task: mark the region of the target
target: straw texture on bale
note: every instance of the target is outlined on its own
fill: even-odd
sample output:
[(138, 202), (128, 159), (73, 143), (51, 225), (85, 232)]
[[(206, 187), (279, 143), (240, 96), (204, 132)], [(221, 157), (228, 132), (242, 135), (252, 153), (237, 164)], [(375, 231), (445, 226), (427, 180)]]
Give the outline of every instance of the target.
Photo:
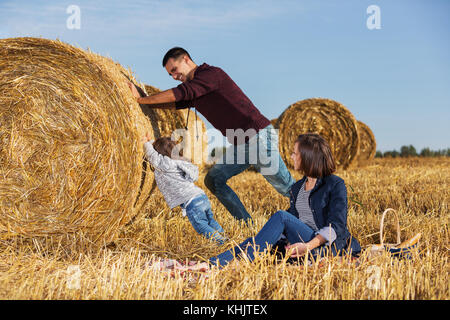
[(271, 124), (275, 129), (278, 128), (278, 118), (277, 118), (270, 120)]
[(143, 177), (143, 151), (141, 138), (147, 130), (153, 135), (152, 127), (131, 95), (123, 73), (132, 78), (130, 73), (111, 60), (57, 41), (38, 38), (0, 39), (0, 238), (7, 238), (19, 234), (28, 237), (80, 233), (95, 241), (112, 241), (120, 228), (132, 218), (144, 203), (154, 184), (153, 174), (149, 172)]
[(374, 159), (376, 152), (376, 141), (373, 133), (371, 129), (364, 123), (358, 120), (357, 123), (360, 140), (360, 144), (358, 156), (358, 162), (363, 163)]
[[(134, 105), (135, 101), (131, 97), (129, 90), (125, 84), (125, 80), (129, 80), (136, 82), (131, 71), (123, 68), (120, 64), (115, 62), (111, 59), (94, 53), (89, 50), (88, 57), (101, 67), (102, 71), (106, 73), (109, 78), (113, 80), (120, 91), (125, 102)], [(156, 186), (153, 173), (147, 160), (143, 156), (142, 164), (141, 182), (137, 198), (134, 204), (134, 212), (131, 218), (136, 218), (136, 215), (141, 211), (148, 200), (152, 191)], [(135, 118), (138, 131), (148, 133), (153, 137), (157, 137), (159, 133), (159, 129), (155, 130), (159, 119), (151, 117), (144, 117), (142, 113), (145, 110), (140, 110), (136, 108), (136, 118)]]
[[(196, 116), (194, 109), (189, 110), (187, 109), (172, 110), (147, 108), (144, 113), (154, 118), (153, 124), (155, 133), (158, 136), (171, 136), (176, 141), (180, 143), (183, 150), (183, 156), (201, 168), (205, 166), (208, 156), (208, 140), (205, 123), (200, 118)], [(148, 95), (150, 95), (161, 92), (161, 90), (149, 85), (145, 85), (145, 89)], [(186, 122), (188, 122), (186, 131)], [(189, 120), (188, 117), (188, 111), (189, 113)]]
[(359, 137), (357, 127), (356, 120), (350, 111), (341, 104), (331, 99), (319, 98), (311, 98), (294, 103), (286, 109), (278, 119), (277, 125), (279, 129), (279, 147), (280, 153), (283, 159), (288, 166), (293, 167), (293, 163), (290, 156), (294, 145), (298, 135), (306, 133), (316, 133), (325, 138), (330, 145), (337, 167), (345, 169), (349, 167), (356, 158), (359, 147)]
[(178, 131), (183, 137), (182, 147), (184, 151), (184, 156), (189, 159), (201, 169), (205, 167), (208, 159), (208, 139), (206, 126), (202, 119), (196, 115), (194, 109), (189, 110), (187, 109), (181, 109), (180, 111), (182, 114), (184, 120), (188, 119), (187, 131)]
[[(184, 128), (185, 120), (181, 112), (172, 110), (165, 109), (159, 108), (151, 108), (144, 105), (144, 112), (152, 121), (153, 129), (156, 138), (161, 137), (168, 136), (170, 137), (173, 131), (177, 129)], [(157, 88), (150, 85), (145, 85), (145, 90), (148, 96), (154, 94), (161, 92), (161, 90)]]

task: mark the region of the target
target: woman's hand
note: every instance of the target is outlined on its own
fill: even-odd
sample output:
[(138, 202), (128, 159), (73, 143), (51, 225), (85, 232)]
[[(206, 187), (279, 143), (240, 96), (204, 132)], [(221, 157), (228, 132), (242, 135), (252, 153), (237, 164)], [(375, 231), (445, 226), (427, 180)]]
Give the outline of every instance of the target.
[(318, 234), (312, 239), (306, 243), (301, 242), (295, 243), (291, 245), (287, 245), (285, 248), (287, 253), (291, 253), (291, 257), (300, 257), (306, 254), (307, 252), (312, 250), (322, 245), (326, 242), (325, 238), (319, 234)]
[(309, 249), (310, 251), (310, 249), (307, 244), (302, 242), (298, 242), (290, 245), (287, 245), (285, 248), (287, 253), (290, 254), (291, 257), (300, 257), (306, 254)]
[(152, 138), (150, 134), (150, 133), (147, 132), (145, 136), (143, 137), (142, 138), (142, 143), (145, 143), (152, 140)]

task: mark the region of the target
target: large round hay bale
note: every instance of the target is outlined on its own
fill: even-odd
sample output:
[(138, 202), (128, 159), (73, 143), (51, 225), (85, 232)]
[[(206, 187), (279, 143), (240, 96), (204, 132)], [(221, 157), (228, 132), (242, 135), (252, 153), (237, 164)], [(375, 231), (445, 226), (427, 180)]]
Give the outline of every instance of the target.
[(0, 237), (4, 238), (20, 234), (28, 237), (80, 233), (94, 241), (102, 240), (108, 242), (113, 240), (120, 228), (132, 218), (143, 204), (153, 186), (153, 174), (148, 172), (142, 177), (144, 155), (141, 139), (146, 130), (153, 134), (149, 120), (144, 116), (126, 84), (124, 73), (131, 74), (113, 61), (58, 41), (36, 38), (0, 39)]
[(280, 153), (283, 159), (288, 166), (293, 167), (293, 163), (291, 157), (292, 149), (299, 134), (307, 133), (317, 133), (324, 137), (330, 145), (337, 167), (345, 169), (356, 159), (359, 146), (359, 138), (356, 121), (351, 112), (341, 104), (331, 99), (319, 98), (312, 98), (297, 102), (288, 107), (278, 119), (277, 124), (279, 128), (279, 147)]
[(376, 141), (373, 133), (371, 129), (363, 122), (358, 120), (357, 123), (360, 140), (360, 144), (358, 156), (358, 162), (361, 164), (374, 159), (376, 152)]
[[(180, 143), (183, 150), (183, 156), (202, 168), (207, 161), (208, 153), (208, 140), (205, 123), (197, 116), (194, 110), (182, 109), (177, 110), (155, 109), (147, 108), (151, 110), (147, 112), (149, 115), (153, 114), (155, 121), (151, 123), (156, 124), (155, 132), (159, 132), (161, 136), (173, 136), (173, 138)], [(151, 95), (162, 91), (155, 87), (149, 85), (145, 85), (145, 89), (148, 95)], [(188, 122), (186, 131), (186, 122)]]
[[(89, 50), (88, 55), (89, 59), (94, 61), (107, 74), (110, 79), (113, 79), (127, 103), (136, 104), (125, 84), (127, 79), (136, 83), (131, 70), (124, 68), (118, 63), (109, 58), (94, 53)], [(142, 160), (141, 181), (138, 195), (134, 203), (134, 212), (132, 216), (133, 219), (137, 217), (138, 213), (141, 212), (150, 197), (151, 193), (156, 186), (153, 173), (147, 160), (143, 156)], [(139, 128), (138, 131), (148, 133), (154, 137), (158, 137), (160, 133), (158, 126), (159, 118), (149, 117), (144, 117), (142, 107), (141, 109), (135, 108), (136, 114), (136, 124)]]

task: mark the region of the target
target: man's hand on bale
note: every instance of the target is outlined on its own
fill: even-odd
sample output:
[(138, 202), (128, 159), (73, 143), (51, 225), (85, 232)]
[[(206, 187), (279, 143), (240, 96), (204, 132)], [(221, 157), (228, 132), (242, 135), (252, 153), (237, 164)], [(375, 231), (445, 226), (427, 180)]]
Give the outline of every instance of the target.
[(127, 84), (131, 91), (133, 95), (136, 99), (141, 97), (137, 89), (134, 84), (129, 81), (127, 81)]

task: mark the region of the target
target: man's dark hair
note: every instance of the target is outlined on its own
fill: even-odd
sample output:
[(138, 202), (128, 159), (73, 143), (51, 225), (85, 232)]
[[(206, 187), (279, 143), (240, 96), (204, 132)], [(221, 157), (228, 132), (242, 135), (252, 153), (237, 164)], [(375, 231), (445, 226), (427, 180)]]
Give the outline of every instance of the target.
[(333, 158), (331, 149), (327, 141), (321, 135), (310, 133), (298, 135), (297, 141), (301, 159), (300, 169), (305, 175), (314, 178), (318, 178), (327, 176), (331, 174), (337, 169)]
[(176, 59), (184, 55), (187, 55), (192, 61), (192, 59), (189, 54), (186, 50), (180, 47), (175, 47), (171, 49), (165, 54), (165, 55), (162, 62), (164, 68), (170, 58)]

